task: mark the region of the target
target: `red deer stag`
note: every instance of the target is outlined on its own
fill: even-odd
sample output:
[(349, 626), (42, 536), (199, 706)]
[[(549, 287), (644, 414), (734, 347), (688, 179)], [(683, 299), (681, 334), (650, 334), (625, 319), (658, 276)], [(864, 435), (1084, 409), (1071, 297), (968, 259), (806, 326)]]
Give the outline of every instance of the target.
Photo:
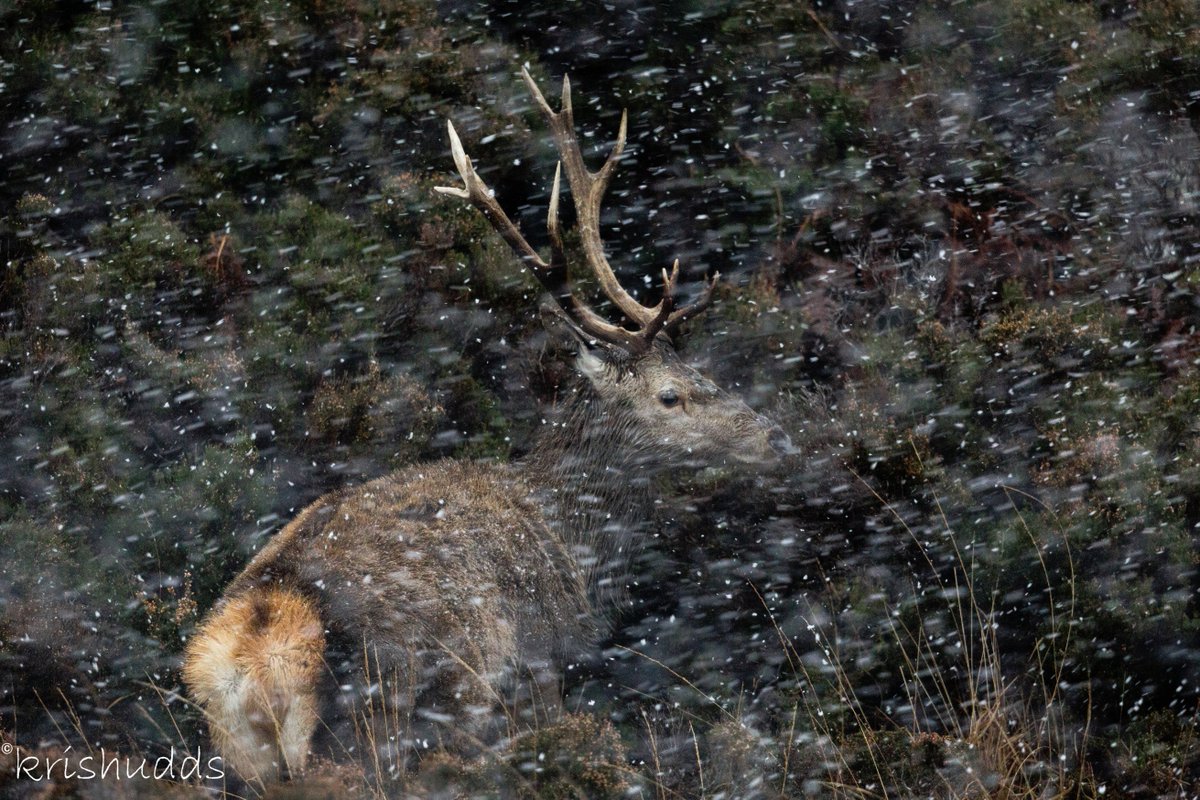
[[(522, 75), (553, 134), (561, 157), (549, 205), (550, 260), (546, 262), (528, 243), (473, 168), (451, 123), (449, 133), (453, 158), (465, 186), (437, 191), (468, 200), (479, 209), (554, 298), (579, 378), (556, 421), (547, 425), (527, 459), (509, 464), (447, 460), (415, 466), (314, 501), (272, 539), (227, 589), (188, 645), (182, 674), (193, 698), (204, 709), (214, 743), (230, 767), (248, 780), (265, 782), (304, 769), (318, 725), (323, 731), (365, 691), (379, 693), (381, 674), (403, 685), (407, 716), (446, 731), (479, 731), (494, 714), (495, 702), (520, 670), (557, 696), (557, 665), (588, 647), (601, 627), (604, 586), (619, 582), (640, 523), (649, 517), (654, 472), (683, 465), (774, 462), (791, 444), (780, 428), (681, 362), (668, 336), (709, 304), (716, 276), (692, 304), (675, 305), (678, 265), (663, 274), (662, 298), (655, 306), (645, 306), (622, 288), (605, 256), (600, 230), (601, 199), (625, 144), (626, 119), (623, 115), (615, 148), (598, 173), (587, 170), (574, 130), (569, 82), (564, 79), (561, 111), (554, 113), (527, 72)], [(605, 294), (631, 327), (605, 320), (571, 289), (559, 219), (559, 172), (564, 171), (574, 200), (583, 258)]]

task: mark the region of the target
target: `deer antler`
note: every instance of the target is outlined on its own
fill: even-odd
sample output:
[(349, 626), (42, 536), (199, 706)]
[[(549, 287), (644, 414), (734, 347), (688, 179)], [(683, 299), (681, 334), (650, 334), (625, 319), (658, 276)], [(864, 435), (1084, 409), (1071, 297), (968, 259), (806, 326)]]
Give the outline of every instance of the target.
[[(623, 288), (606, 258), (600, 232), (600, 213), (603, 196), (626, 142), (627, 113), (623, 111), (615, 146), (602, 167), (593, 174), (586, 167), (574, 127), (569, 78), (564, 76), (560, 112), (554, 112), (525, 68), (521, 74), (553, 134), (561, 158), (555, 174), (547, 221), (552, 253), (550, 263), (545, 262), (527, 242), (474, 169), (453, 126), (447, 122), (453, 158), (466, 188), (436, 187), (435, 191), (467, 199), (477, 207), (562, 307), (569, 309), (582, 329), (591, 336), (622, 346), (638, 355), (648, 350), (659, 332), (670, 334), (685, 320), (703, 311), (710, 303), (720, 273), (715, 274), (696, 301), (676, 310), (674, 302), (680, 263), (676, 260), (670, 272), (663, 270), (663, 297), (656, 306), (645, 306)], [(577, 223), (586, 263), (610, 301), (638, 328), (633, 331), (606, 321), (569, 288), (565, 254), (559, 223), (560, 174), (565, 169), (576, 210)]]
[(530, 268), (534, 275), (564, 310), (570, 309), (576, 321), (588, 334), (606, 341), (628, 345), (634, 344), (631, 332), (607, 322), (597, 314), (577, 295), (571, 291), (567, 279), (566, 258), (558, 218), (560, 169), (556, 169), (548, 216), (548, 224), (552, 248), (551, 260), (548, 264), (526, 240), (498, 203), (489, 187), (477, 174), (452, 123), (447, 121), (453, 159), (465, 185), (463, 189), (455, 187), (434, 187), (436, 192), (466, 199), (472, 203)]

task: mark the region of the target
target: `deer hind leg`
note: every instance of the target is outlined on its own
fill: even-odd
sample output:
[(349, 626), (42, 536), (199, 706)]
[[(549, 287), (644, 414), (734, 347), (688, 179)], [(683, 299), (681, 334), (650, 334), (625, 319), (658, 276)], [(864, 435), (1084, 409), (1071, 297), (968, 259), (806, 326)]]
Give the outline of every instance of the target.
[(208, 719), (211, 736), (226, 765), (245, 779), (265, 783), (304, 770), (310, 739), (319, 720), (317, 690), (323, 661), (324, 637), (320, 616), (312, 602), (290, 589), (257, 589), (229, 600), (204, 623), (186, 650), (183, 675), (194, 699), (202, 706)]
[(443, 642), (436, 658), (435, 677), (431, 691), (426, 699), (448, 713), (451, 724), (440, 732), (444, 740), (462, 752), (474, 752), (488, 748), (508, 733), (514, 721), (511, 692), (516, 674), (518, 647), (515, 629), (502, 615), (494, 614), (482, 619), (471, 629), (460, 631), (448, 642)]

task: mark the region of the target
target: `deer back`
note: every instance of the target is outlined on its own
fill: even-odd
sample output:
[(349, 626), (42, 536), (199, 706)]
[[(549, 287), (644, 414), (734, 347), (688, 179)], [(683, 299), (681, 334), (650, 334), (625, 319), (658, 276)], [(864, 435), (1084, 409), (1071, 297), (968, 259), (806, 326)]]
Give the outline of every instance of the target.
[[(472, 662), (472, 651), (489, 652), (480, 668), (493, 668), (498, 654), (532, 653), (544, 659), (592, 637), (594, 630), (583, 579), (559, 531), (545, 517), (532, 488), (516, 468), (455, 460), (410, 467), (351, 490), (333, 493), (310, 505), (269, 543), (227, 590), (227, 599), (258, 586), (283, 584), (314, 598), (327, 625), (353, 648), (367, 641), (386, 662), (408, 659), (415, 651), (444, 649)], [(478, 638), (490, 636), (502, 641), (484, 643)]]

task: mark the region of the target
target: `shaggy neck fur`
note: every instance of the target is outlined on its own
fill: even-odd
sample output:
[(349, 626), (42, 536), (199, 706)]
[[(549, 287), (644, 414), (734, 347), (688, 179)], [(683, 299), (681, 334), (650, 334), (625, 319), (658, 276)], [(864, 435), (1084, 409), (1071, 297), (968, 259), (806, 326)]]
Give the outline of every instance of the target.
[(644, 537), (653, 502), (652, 483), (658, 467), (651, 444), (639, 437), (639, 428), (629, 410), (602, 401), (584, 380), (578, 387), (557, 421), (544, 427), (536, 446), (521, 465), (535, 486), (547, 487), (541, 501), (546, 517), (557, 529), (576, 558), (594, 599), (603, 600), (619, 597), (632, 551)]

